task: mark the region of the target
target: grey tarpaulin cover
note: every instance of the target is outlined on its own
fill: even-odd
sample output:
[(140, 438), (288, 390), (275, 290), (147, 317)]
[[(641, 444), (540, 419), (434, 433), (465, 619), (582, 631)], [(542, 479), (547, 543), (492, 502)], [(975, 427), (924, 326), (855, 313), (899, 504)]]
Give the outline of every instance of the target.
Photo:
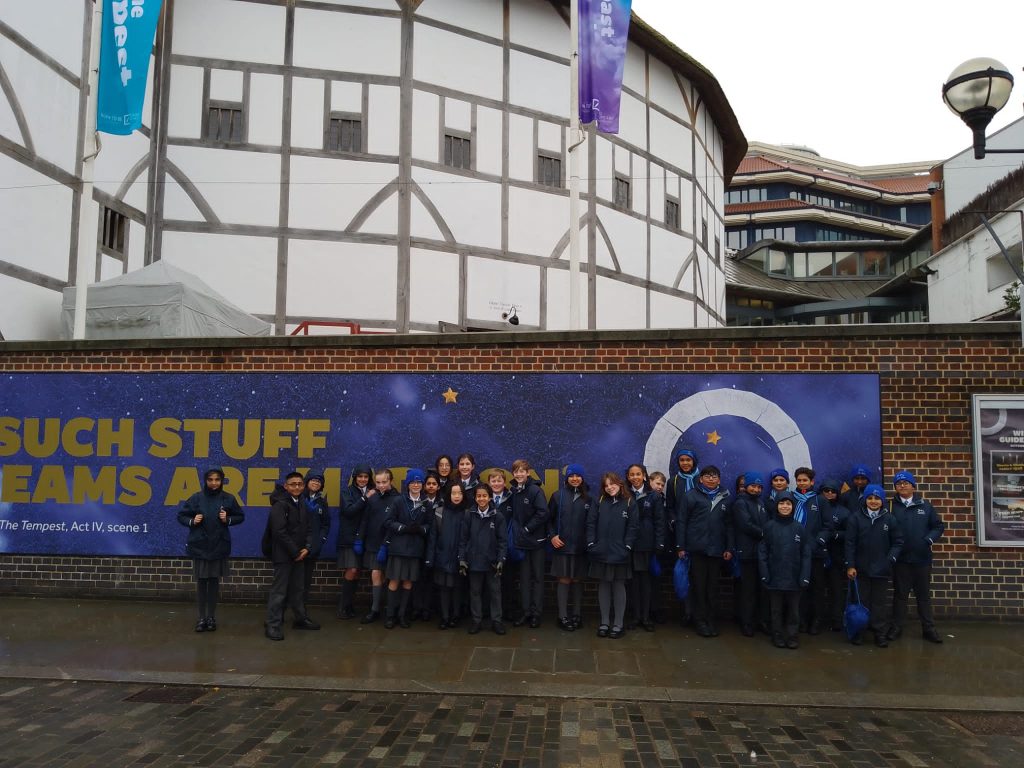
[[(245, 312), (225, 299), (194, 275), (161, 260), (150, 266), (89, 286), (86, 317), (86, 339), (265, 336), (271, 335), (271, 325)], [(74, 286), (63, 289), (62, 312), (62, 330), (64, 338), (70, 339), (73, 334), (75, 299)]]

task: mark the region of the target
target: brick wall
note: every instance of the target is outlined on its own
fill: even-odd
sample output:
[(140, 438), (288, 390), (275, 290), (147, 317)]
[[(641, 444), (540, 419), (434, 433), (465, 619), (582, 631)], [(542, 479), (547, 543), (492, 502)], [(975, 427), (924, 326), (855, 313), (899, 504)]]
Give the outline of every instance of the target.
[[(810, 327), (689, 331), (469, 334), (453, 336), (382, 336), (277, 338), (246, 340), (90, 342), (0, 343), (0, 371), (303, 371), (616, 372), (879, 372), (884, 468), (887, 479), (897, 467), (912, 468), (922, 491), (948, 522), (947, 536), (936, 549), (934, 588), (937, 613), (944, 615), (1024, 619), (1024, 549), (976, 547), (970, 394), (1024, 392), (1024, 358), (1019, 325), (1006, 323), (952, 326), (922, 325), (816, 328)], [(191, 563), (182, 559), (0, 555), (0, 591), (8, 593), (171, 599), (192, 596)], [(261, 600), (270, 572), (262, 560), (233, 560), (234, 574), (222, 589), (227, 600)], [(328, 563), (320, 563), (315, 584), (316, 600), (326, 602), (336, 600), (336, 581)]]

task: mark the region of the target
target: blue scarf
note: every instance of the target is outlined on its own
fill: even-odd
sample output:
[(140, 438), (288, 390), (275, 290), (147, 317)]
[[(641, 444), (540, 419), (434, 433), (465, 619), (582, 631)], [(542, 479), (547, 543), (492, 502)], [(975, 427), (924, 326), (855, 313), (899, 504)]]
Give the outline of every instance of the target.
[(793, 491), (792, 494), (797, 501), (794, 513), (794, 519), (802, 525), (806, 526), (806, 503), (817, 495), (813, 490), (805, 494), (798, 491)]
[(684, 489), (683, 493), (693, 489), (697, 485), (696, 481), (699, 475), (699, 471), (697, 467), (695, 467), (693, 472), (689, 473), (684, 473), (680, 471), (676, 476), (684, 482)]
[(701, 483), (698, 483), (696, 487), (711, 499), (713, 499), (722, 491), (720, 486), (713, 489), (709, 489)]

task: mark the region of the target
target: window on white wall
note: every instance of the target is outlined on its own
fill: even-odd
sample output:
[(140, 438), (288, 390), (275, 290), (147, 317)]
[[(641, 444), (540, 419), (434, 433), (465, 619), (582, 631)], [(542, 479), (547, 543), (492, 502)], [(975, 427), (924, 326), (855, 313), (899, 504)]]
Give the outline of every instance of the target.
[(462, 135), (446, 131), (444, 141), (444, 164), (451, 167), (463, 169), (472, 169), (472, 143), (469, 135)]
[(561, 158), (550, 154), (540, 153), (537, 157), (537, 183), (545, 186), (556, 187), (564, 187), (562, 175), (562, 163)]
[(210, 100), (208, 109), (206, 129), (204, 133), (205, 137), (208, 141), (222, 143), (245, 143), (244, 107), (242, 103), (217, 101)]
[[(986, 261), (987, 289), (991, 291), (1004, 287), (1016, 280), (1016, 273), (1001, 253), (990, 257)], [(1018, 244), (1007, 249), (1010, 256), (1020, 263), (1021, 253), (1021, 246)]]
[(325, 149), (329, 151), (356, 152), (364, 152), (364, 134), (361, 116), (347, 113), (331, 112), (329, 120), (328, 129), (325, 138)]
[(126, 252), (128, 220), (126, 216), (105, 206), (102, 210), (102, 227), (100, 244), (103, 252), (124, 258)]
[(680, 216), (680, 205), (678, 200), (667, 198), (665, 202), (665, 223), (668, 228), (674, 230), (679, 230), (681, 221)]
[(631, 209), (632, 205), (632, 193), (630, 180), (622, 176), (616, 175), (613, 187), (613, 204), (617, 207), (624, 209)]

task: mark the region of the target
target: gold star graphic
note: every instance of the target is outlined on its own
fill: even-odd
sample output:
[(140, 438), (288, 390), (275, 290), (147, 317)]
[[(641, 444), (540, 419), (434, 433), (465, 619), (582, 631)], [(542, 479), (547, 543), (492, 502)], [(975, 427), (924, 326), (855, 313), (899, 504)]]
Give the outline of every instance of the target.
[(446, 404), (452, 404), (457, 403), (457, 398), (459, 393), (455, 391), (449, 386), (446, 392), (443, 392), (442, 395)]
[(722, 438), (715, 429), (711, 433), (706, 433), (707, 437), (707, 443), (717, 445)]

